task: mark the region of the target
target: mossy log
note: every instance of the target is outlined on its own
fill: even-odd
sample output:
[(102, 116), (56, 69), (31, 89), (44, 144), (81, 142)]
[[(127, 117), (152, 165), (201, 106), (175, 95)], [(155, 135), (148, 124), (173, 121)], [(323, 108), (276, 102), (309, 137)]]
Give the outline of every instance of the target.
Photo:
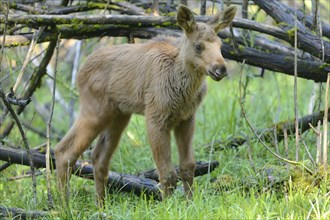
[[(267, 141), (267, 142), (274, 143), (275, 137), (276, 135), (276, 141), (281, 142), (284, 138), (284, 131), (285, 129), (288, 135), (295, 135), (295, 120), (289, 120), (287, 121), (283, 121), (272, 125), (267, 128), (262, 129), (258, 129), (257, 133), (259, 134), (261, 138)], [(229, 137), (226, 141), (220, 140), (216, 140), (204, 146), (206, 150), (210, 150), (211, 148), (214, 150), (235, 149), (242, 145), (246, 143), (248, 139), (242, 136), (235, 136), (233, 137)], [(303, 117), (298, 119), (299, 133), (303, 133), (311, 128), (310, 125), (316, 127), (319, 121), (323, 124), (324, 111), (320, 111)], [(328, 120), (330, 120), (330, 115), (328, 115)]]
[(56, 212), (39, 211), (33, 210), (26, 210), (18, 208), (6, 207), (2, 205), (0, 205), (0, 218), (3, 219), (3, 218), (6, 219), (34, 219), (45, 218), (51, 216), (52, 214), (56, 214)]
[[(137, 195), (145, 194), (148, 197), (152, 196), (156, 199), (159, 199), (160, 192), (157, 184), (158, 176), (157, 172), (153, 171), (143, 172), (141, 173), (145, 173), (145, 177), (141, 177), (141, 175), (134, 175), (122, 174), (110, 171), (108, 175), (108, 187), (109, 191), (132, 192)], [(8, 162), (12, 164), (29, 165), (29, 163), (26, 150), (15, 148), (4, 147), (0, 143), (0, 160)], [(78, 161), (72, 169), (72, 173), (77, 176), (88, 179), (93, 179), (93, 168), (91, 164), (82, 161)], [(213, 171), (219, 164), (217, 161), (213, 161), (209, 162), (198, 162), (196, 167), (195, 176), (203, 175)], [(32, 159), (35, 168), (45, 168), (46, 164), (45, 154), (37, 150), (31, 150)], [(52, 151), (51, 156), (51, 163), (56, 170), (55, 159)], [(152, 179), (146, 177), (151, 177), (151, 176), (146, 173), (152, 174)]]

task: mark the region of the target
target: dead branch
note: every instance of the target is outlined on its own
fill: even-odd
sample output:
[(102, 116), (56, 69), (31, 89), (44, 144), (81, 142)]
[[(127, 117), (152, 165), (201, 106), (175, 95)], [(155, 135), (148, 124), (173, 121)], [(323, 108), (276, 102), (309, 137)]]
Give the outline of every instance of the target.
[[(269, 15), (275, 19), (279, 24), (285, 24), (280, 26), (284, 31), (288, 32), (292, 32), (296, 27), (297, 31), (297, 35), (299, 44), (297, 47), (312, 54), (316, 57), (322, 58), (323, 53), (324, 51), (324, 60), (330, 64), (330, 42), (320, 39), (317, 35), (313, 33), (304, 25), (300, 21), (296, 21), (297, 25), (295, 27), (295, 14), (290, 13), (282, 3), (278, 1), (272, 0), (265, 1), (261, 0), (254, 0), (255, 3), (260, 7)], [(294, 38), (292, 38), (291, 41), (292, 45), (294, 42)]]
[[(151, 179), (132, 175), (122, 174), (110, 171), (108, 177), (108, 186), (110, 191), (118, 190), (122, 192), (132, 192), (137, 195), (145, 194), (147, 197), (152, 196), (157, 199), (160, 194), (157, 184), (157, 182)], [(15, 164), (28, 165), (28, 161), (27, 152), (21, 149), (15, 148), (5, 147), (0, 144), (0, 160), (6, 161), (11, 164)], [(72, 173), (77, 176), (88, 179), (93, 179), (93, 168), (90, 164), (78, 161), (72, 170)], [(219, 164), (215, 161), (213, 161), (204, 163), (198, 162), (198, 165), (196, 169), (195, 174), (197, 176), (203, 175), (213, 171)], [(34, 149), (30, 150), (33, 162), (36, 168), (45, 168), (46, 162), (45, 155)], [(52, 151), (50, 159), (55, 169), (55, 159)], [(158, 175), (154, 171), (153, 178), (158, 179)]]
[(52, 99), (50, 112), (49, 117), (47, 121), (47, 129), (46, 127), (47, 137), (46, 156), (46, 186), (47, 190), (48, 206), (50, 209), (54, 207), (53, 202), (53, 198), (51, 192), (51, 170), (50, 157), (51, 143), (50, 138), (51, 128), (51, 124), (53, 116), (54, 107), (55, 103), (56, 80), (57, 72), (57, 68), (59, 51), (60, 37), (60, 33), (58, 36), (56, 45), (55, 50), (56, 50), (55, 55), (55, 63), (53, 79), (53, 84)]
[(6, 94), (6, 98), (7, 102), (8, 102), (13, 105), (24, 106), (28, 105), (32, 100), (30, 97), (27, 99), (20, 99), (16, 97), (15, 98), (14, 92), (11, 88), (11, 91), (10, 92)]
[[(326, 126), (324, 126), (323, 131), (323, 161), (324, 171), (326, 174), (327, 176), (328, 164), (328, 149), (329, 145), (328, 138), (328, 127)], [(329, 106), (328, 102), (329, 93), (330, 77), (330, 73), (329, 71), (326, 84), (325, 99), (325, 109), (323, 121), (323, 125), (327, 125), (329, 120), (329, 116), (328, 112), (329, 112), (328, 106)]]

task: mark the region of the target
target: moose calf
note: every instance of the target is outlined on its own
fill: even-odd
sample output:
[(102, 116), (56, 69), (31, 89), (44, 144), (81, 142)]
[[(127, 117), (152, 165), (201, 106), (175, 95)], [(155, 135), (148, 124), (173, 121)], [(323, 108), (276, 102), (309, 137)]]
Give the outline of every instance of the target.
[(145, 115), (148, 137), (161, 184), (162, 195), (167, 196), (175, 188), (178, 177), (171, 160), (170, 131), (174, 130), (179, 156), (179, 175), (183, 183), (185, 194), (191, 197), (195, 165), (192, 144), (194, 129), (195, 113), (206, 92), (205, 76), (209, 76), (217, 82), (226, 76), (226, 63), (220, 51), (221, 41), (217, 35), (218, 31), (230, 25), (236, 13), (236, 7), (231, 6), (216, 15), (207, 23), (196, 22), (192, 11), (181, 4), (178, 9), (177, 20), (184, 33), (178, 38), (161, 36), (141, 44), (128, 44), (102, 48), (90, 55), (78, 74), (77, 83), (80, 99), (80, 110), (79, 115), (70, 130), (56, 147), (55, 152), (58, 186), (62, 193), (66, 193), (70, 172), (70, 168), (76, 163), (77, 159), (98, 135), (101, 135), (92, 153), (95, 185), (98, 201), (102, 204), (105, 194), (105, 186), (109, 162), (119, 142), (121, 135), (133, 113)]

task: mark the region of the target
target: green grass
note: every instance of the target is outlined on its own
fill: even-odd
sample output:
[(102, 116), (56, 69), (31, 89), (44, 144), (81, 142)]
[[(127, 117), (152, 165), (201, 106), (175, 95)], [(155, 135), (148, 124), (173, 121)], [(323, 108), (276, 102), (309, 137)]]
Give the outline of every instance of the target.
[[(52, 176), (53, 192), (55, 199), (55, 210), (46, 219), (98, 219), (105, 215), (104, 219), (304, 219), (309, 218), (326, 219), (330, 217), (330, 206), (329, 197), (324, 196), (329, 189), (329, 184), (325, 182), (310, 190), (298, 187), (289, 177), (275, 185), (271, 184), (264, 175), (269, 166), (282, 166), (282, 164), (266, 151), (258, 142), (253, 140), (253, 136), (241, 114), (239, 103), (239, 66), (232, 62), (231, 67), (234, 76), (219, 83), (208, 80), (209, 87), (208, 94), (198, 111), (196, 119), (196, 129), (194, 141), (195, 154), (196, 160), (219, 160), (219, 167), (210, 174), (195, 178), (195, 188), (193, 200), (186, 200), (180, 188), (170, 197), (163, 202), (159, 202), (152, 199), (148, 200), (143, 196), (139, 197), (132, 194), (116, 192), (107, 196), (105, 208), (101, 210), (95, 206), (93, 182), (76, 177), (71, 178), (71, 196), (68, 206), (63, 206), (57, 199), (57, 192), (55, 188), (55, 175)], [(265, 128), (277, 122), (294, 118), (293, 103), (293, 78), (282, 74), (266, 72), (265, 78), (254, 77), (250, 80), (245, 101), (246, 110), (249, 118), (256, 128)], [(111, 163), (111, 169), (121, 173), (134, 174), (154, 167), (151, 152), (148, 145), (146, 136), (144, 118), (140, 116), (134, 116), (124, 134), (120, 146)], [(9, 207), (17, 207), (29, 210), (40, 210), (47, 209), (46, 181), (44, 175), (37, 176), (38, 194), (38, 204), (34, 207), (32, 200), (31, 179), (8, 181), (9, 177), (20, 175), (23, 170), (28, 170), (19, 166), (12, 166), (6, 170), (0, 173), (0, 204)], [(215, 151), (205, 148), (205, 144), (218, 140), (226, 140), (229, 136), (244, 135), (251, 138), (250, 142), (236, 149), (228, 149), (221, 151)], [(305, 80), (298, 80), (298, 103), (300, 116), (307, 115), (309, 96), (312, 92), (313, 82)], [(53, 122), (58, 130), (63, 132), (68, 129), (67, 115), (62, 115), (57, 105)], [(315, 146), (315, 135), (311, 132), (302, 136), (313, 153)], [(31, 132), (27, 132), (31, 146), (35, 146), (46, 141)], [(294, 138), (289, 140), (290, 150), (290, 159), (294, 158)], [(20, 144), (20, 136), (16, 133), (11, 136), (15, 143)], [(177, 152), (173, 142), (173, 160), (177, 165)], [(257, 71), (251, 67), (244, 67), (244, 74)], [(34, 116), (33, 123), (43, 124), (38, 116)], [(284, 143), (279, 143), (280, 152), (284, 155)], [(306, 154), (302, 149), (301, 154), (302, 160), (307, 160)], [(25, 115), (31, 119), (33, 114), (33, 110)], [(40, 101), (48, 101), (44, 96), (40, 95)], [(224, 181), (217, 182), (216, 177)], [(46, 93), (45, 89), (38, 92)], [(84, 159), (89, 159), (87, 154)]]

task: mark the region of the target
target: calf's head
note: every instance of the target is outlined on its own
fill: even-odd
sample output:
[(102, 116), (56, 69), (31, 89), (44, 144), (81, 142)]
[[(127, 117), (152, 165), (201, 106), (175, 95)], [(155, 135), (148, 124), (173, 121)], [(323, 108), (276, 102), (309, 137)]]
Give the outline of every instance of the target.
[(225, 77), (227, 74), (227, 68), (226, 63), (220, 51), (221, 45), (221, 41), (217, 34), (220, 30), (229, 26), (235, 16), (237, 10), (236, 6), (231, 6), (227, 8), (222, 12), (220, 12), (213, 17), (209, 22), (205, 23), (196, 22), (192, 11), (188, 8), (186, 6), (180, 5), (178, 9), (177, 19), (178, 23), (185, 33), (186, 38), (182, 48), (184, 59), (190, 65), (197, 71), (210, 76), (213, 80), (218, 81)]

